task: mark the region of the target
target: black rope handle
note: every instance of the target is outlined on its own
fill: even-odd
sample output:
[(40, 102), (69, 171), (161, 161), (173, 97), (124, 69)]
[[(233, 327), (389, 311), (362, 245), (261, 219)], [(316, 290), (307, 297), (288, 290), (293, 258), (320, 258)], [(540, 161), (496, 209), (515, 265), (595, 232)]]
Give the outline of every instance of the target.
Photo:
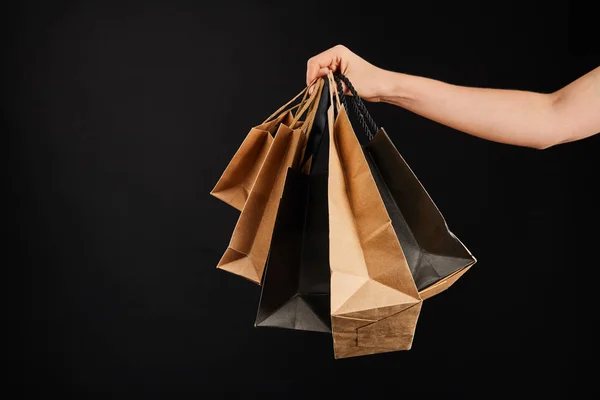
[[(359, 122), (363, 128), (365, 133), (369, 140), (372, 139), (373, 135), (370, 128), (365, 121), (364, 116), (357, 102), (353, 98), (351, 101), (352, 107), (354, 112), (358, 118)], [(350, 109), (347, 98), (344, 93), (342, 83), (342, 78), (339, 73), (338, 75), (334, 75), (337, 85), (338, 93), (340, 97), (341, 102), (349, 112)], [(354, 93), (357, 91), (354, 91), (353, 96), (357, 96)], [(347, 85), (348, 89), (351, 87)]]
[[(370, 129), (366, 122), (362, 112), (359, 107), (356, 101), (352, 98), (351, 103), (355, 113), (369, 140), (373, 139), (373, 134)], [(342, 84), (342, 79), (338, 77), (336, 80), (338, 91), (338, 93), (341, 93), (340, 100), (348, 112), (350, 109), (348, 106), (348, 101), (343, 89)]]
[(368, 111), (362, 99), (357, 92), (348, 78), (344, 75), (340, 73), (340, 77), (344, 82), (352, 94), (352, 101), (357, 104), (358, 108), (362, 111), (362, 117), (367, 119), (367, 121), (372, 129), (372, 133), (374, 134), (378, 131), (378, 127)]
[(355, 112), (368, 138), (372, 139), (375, 133), (377, 133), (378, 129), (377, 125), (366, 108), (362, 100), (348, 78), (340, 72), (334, 74), (336, 81), (341, 103), (348, 109), (347, 99), (343, 91), (342, 80), (351, 93), (352, 97), (351, 101)]
[(347, 102), (344, 91), (343, 90), (342, 82), (340, 77), (336, 75), (334, 75), (334, 78), (337, 85), (337, 91), (341, 102), (347, 109)]

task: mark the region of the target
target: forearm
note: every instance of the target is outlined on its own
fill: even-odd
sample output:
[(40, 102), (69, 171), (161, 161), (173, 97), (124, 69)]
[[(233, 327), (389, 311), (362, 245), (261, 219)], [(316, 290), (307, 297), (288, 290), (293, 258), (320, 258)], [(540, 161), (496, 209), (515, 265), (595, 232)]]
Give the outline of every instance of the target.
[(554, 107), (555, 95), (514, 90), (490, 89), (459, 86), (427, 78), (392, 72), (386, 78), (386, 88), (379, 100), (402, 107), (422, 116), (458, 130), (484, 139), (502, 143), (537, 148), (545, 148), (564, 140), (557, 131), (556, 113)]

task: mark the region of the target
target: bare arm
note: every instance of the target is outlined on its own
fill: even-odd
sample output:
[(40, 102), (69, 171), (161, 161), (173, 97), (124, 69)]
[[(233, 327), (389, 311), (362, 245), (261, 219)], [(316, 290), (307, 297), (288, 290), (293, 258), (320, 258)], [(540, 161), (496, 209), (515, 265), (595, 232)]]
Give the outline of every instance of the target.
[(558, 144), (582, 139), (600, 132), (600, 66), (556, 92), (547, 94), (515, 90), (492, 89), (458, 86), (427, 78), (386, 71), (384, 78), (388, 83), (382, 91), (379, 100), (400, 106), (432, 120), (464, 132), (484, 139), (503, 143), (542, 149)]
[(468, 87), (455, 85), (432, 79), (384, 70), (366, 61), (342, 45), (337, 45), (311, 58), (307, 66), (307, 85), (319, 76), (325, 76), (328, 70), (341, 71), (350, 79), (360, 96), (369, 101), (382, 101), (400, 106), (422, 116), (466, 133), (488, 140), (509, 144), (543, 149), (559, 144), (582, 139), (600, 132), (600, 66), (554, 93), (545, 94), (525, 91)]

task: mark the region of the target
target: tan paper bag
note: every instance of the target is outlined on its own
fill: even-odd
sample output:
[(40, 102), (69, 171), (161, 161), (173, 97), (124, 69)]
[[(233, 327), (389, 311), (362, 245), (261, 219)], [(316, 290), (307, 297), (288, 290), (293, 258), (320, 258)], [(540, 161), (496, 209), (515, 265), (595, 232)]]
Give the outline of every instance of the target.
[[(348, 103), (352, 102), (352, 110), (363, 128), (363, 133), (370, 139), (362, 147), (366, 158), (403, 250), (421, 299), (425, 300), (440, 293), (448, 288), (469, 270), (477, 261), (473, 255), (449, 228), (446, 220), (421, 183), (383, 128), (376, 124), (356, 90), (346, 76), (338, 72), (335, 77), (340, 95), (341, 103), (350, 111)], [(351, 100), (341, 92), (343, 82), (352, 94)]]
[(295, 127), (300, 116), (307, 112), (306, 118), (299, 127), (292, 129), (285, 124), (281, 124), (266, 155), (261, 169), (246, 201), (236, 225), (229, 245), (217, 267), (243, 277), (260, 285), (268, 255), (277, 212), (283, 189), (288, 168), (298, 165), (302, 151), (307, 139), (306, 134), (310, 129), (318, 103), (315, 99), (319, 98), (322, 88), (322, 81), (319, 81), (313, 93), (291, 121), (291, 125)]
[(330, 240), (331, 296), (331, 319), (335, 358), (341, 358), (410, 349), (422, 303), (401, 247), (384, 204), (345, 109), (336, 97), (338, 114), (330, 134), (329, 182), (328, 187)]
[[(281, 124), (290, 127), (291, 122), (294, 118), (293, 109), (302, 106), (307, 98), (306, 88), (276, 111), (261, 124), (252, 128), (225, 169), (217, 183), (210, 194), (237, 209), (242, 210), (246, 201), (266, 158), (268, 152), (273, 143), (275, 134)], [(289, 106), (302, 95), (304, 95), (301, 102), (291, 107)]]

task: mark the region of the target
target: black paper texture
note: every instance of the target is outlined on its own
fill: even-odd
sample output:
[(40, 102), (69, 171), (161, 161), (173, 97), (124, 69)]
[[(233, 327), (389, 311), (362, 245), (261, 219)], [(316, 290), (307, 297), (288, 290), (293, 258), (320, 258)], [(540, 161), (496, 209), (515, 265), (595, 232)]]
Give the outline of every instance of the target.
[(472, 264), (473, 260), (469, 252), (449, 229), (442, 215), (420, 182), (383, 129), (379, 129), (378, 133), (363, 148), (366, 158), (395, 230), (418, 290), (422, 290), (450, 275)]
[(289, 168), (274, 228), (270, 251), (265, 270), (260, 301), (255, 326), (260, 327), (274, 327), (308, 331), (331, 332), (330, 311), (330, 276), (329, 253), (328, 198), (328, 165), (329, 139), (327, 117), (327, 109), (329, 105), (329, 83), (325, 81), (317, 112), (306, 150), (307, 154), (312, 157), (310, 173), (306, 174), (299, 169)]

